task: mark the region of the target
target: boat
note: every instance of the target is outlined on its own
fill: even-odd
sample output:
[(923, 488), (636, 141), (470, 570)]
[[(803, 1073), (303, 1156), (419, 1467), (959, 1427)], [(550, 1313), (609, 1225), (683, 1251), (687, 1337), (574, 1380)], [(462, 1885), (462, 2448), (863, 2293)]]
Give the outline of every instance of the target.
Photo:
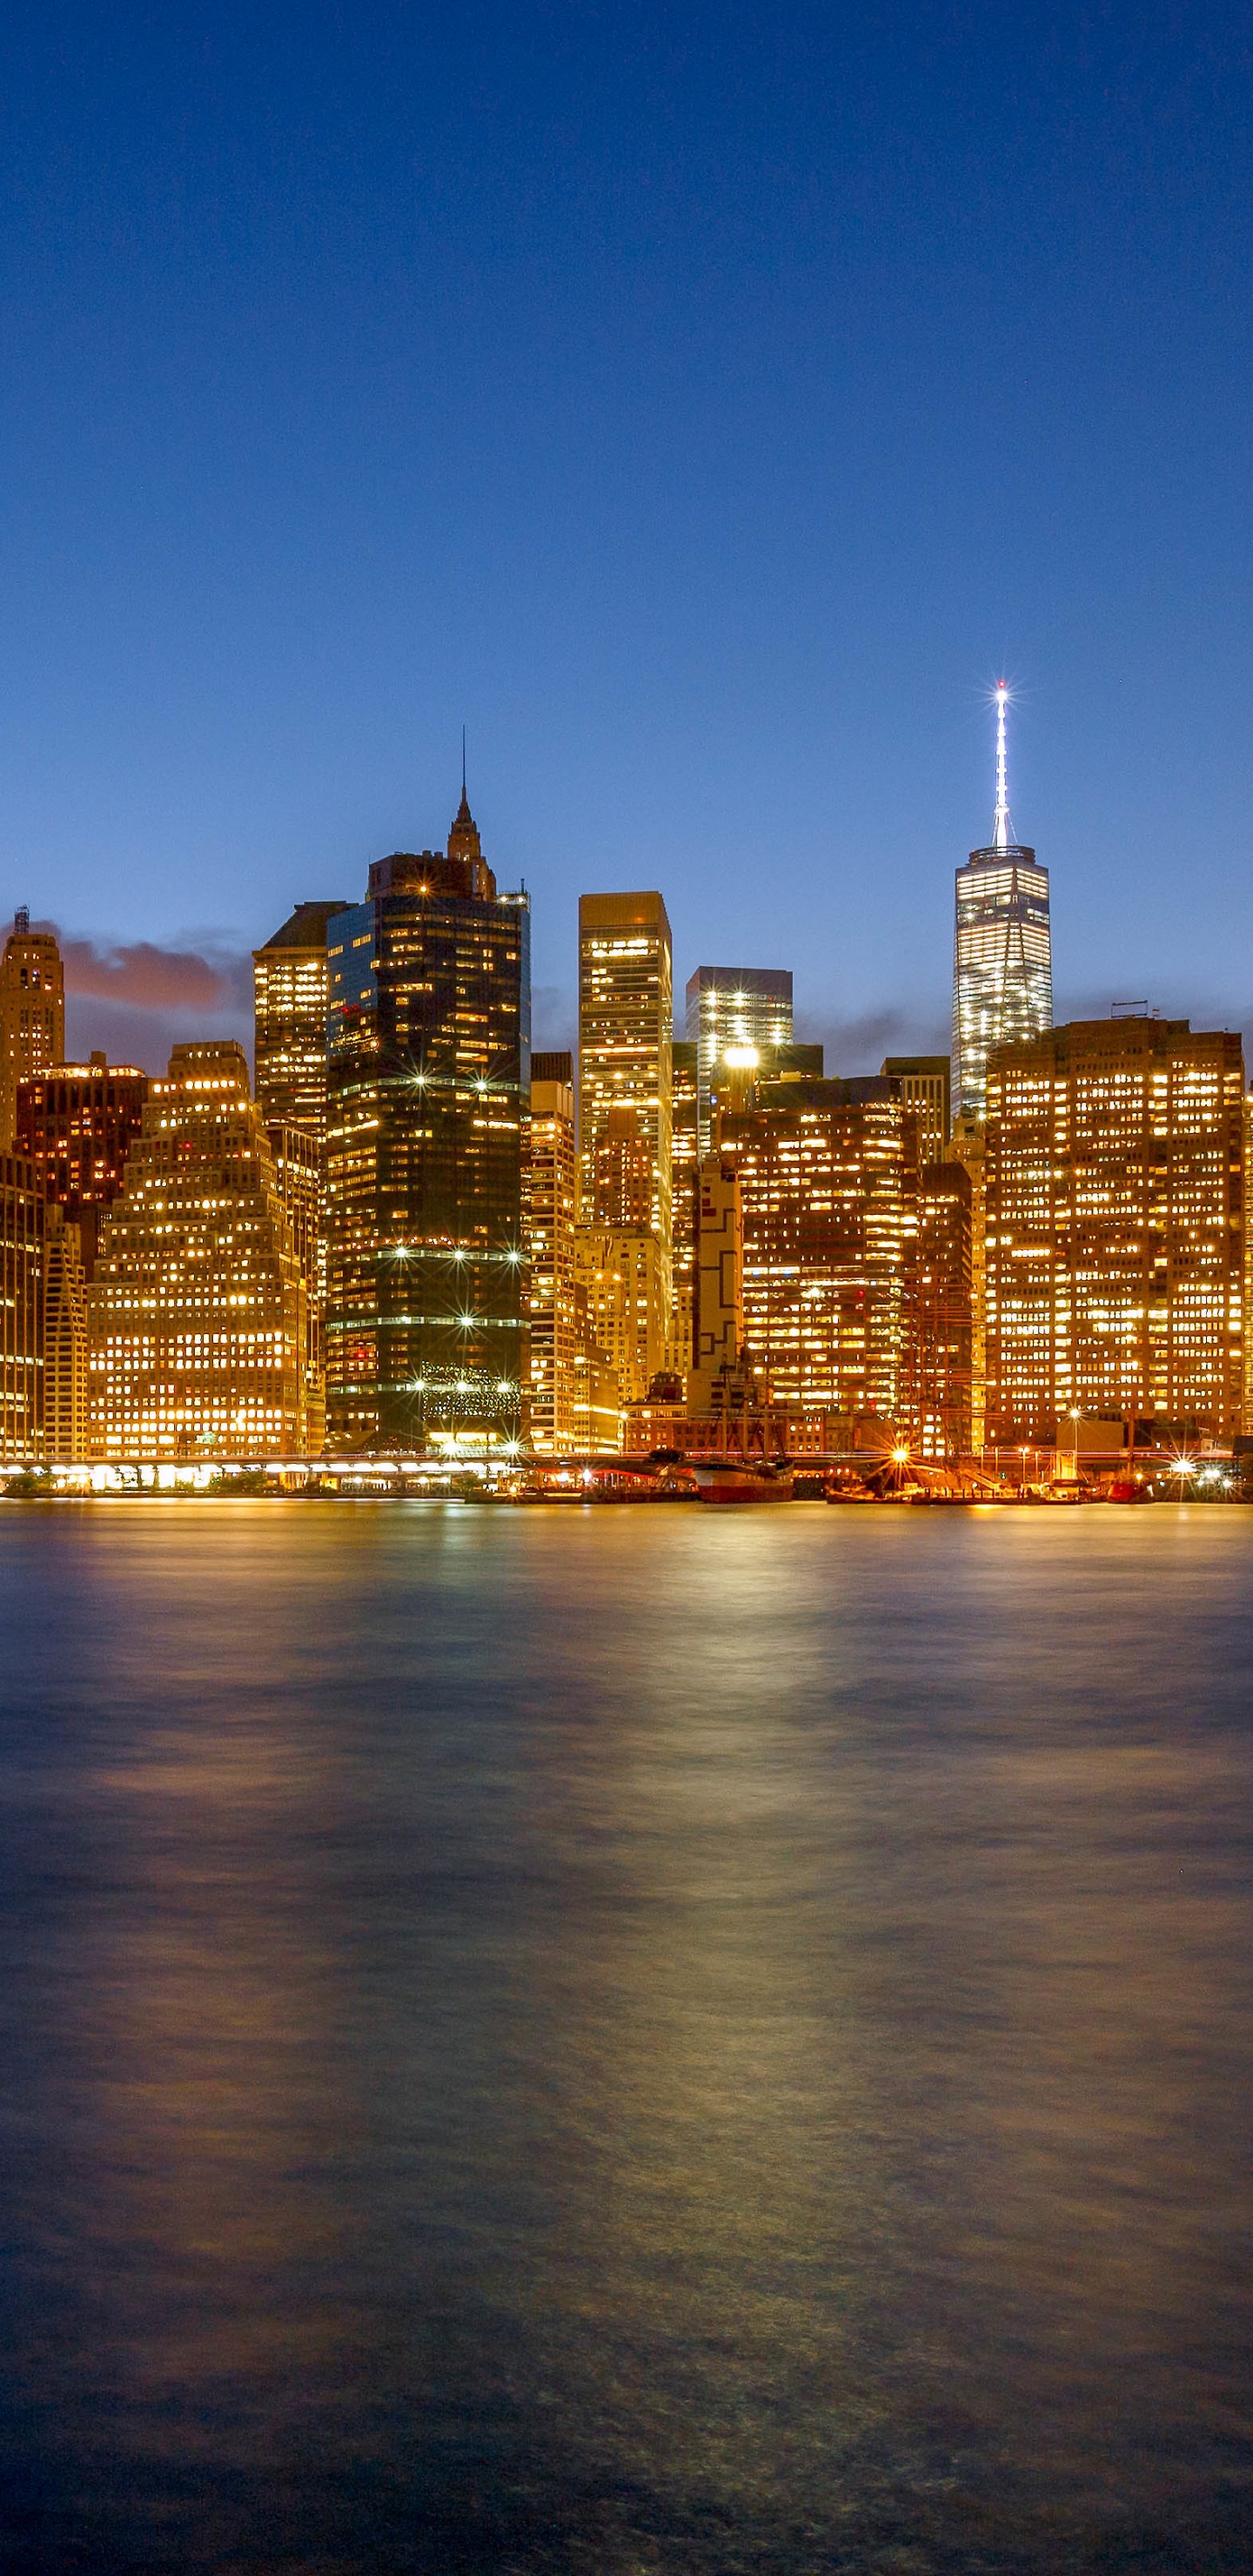
[(736, 1503), (769, 1502), (790, 1499), (792, 1494), (792, 1471), (789, 1465), (778, 1465), (759, 1459), (749, 1461), (719, 1456), (690, 1461), (700, 1500), (709, 1503)]

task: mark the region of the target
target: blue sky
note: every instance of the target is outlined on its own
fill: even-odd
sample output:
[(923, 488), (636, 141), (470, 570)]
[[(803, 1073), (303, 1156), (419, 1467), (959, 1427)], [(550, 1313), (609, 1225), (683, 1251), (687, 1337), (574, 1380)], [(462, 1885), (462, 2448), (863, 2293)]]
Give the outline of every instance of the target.
[(1253, 1031), (1250, 732), (1250, 25), (1237, 10), (542, 6), (72, 9), (54, 4), (7, 33), (0, 129), (0, 910), (23, 900), (78, 944), (70, 1038), (158, 1062), (172, 1035), (241, 1024), (239, 958), (303, 897), (359, 894), (371, 856), (443, 837), (457, 797), (460, 725), (469, 728), (471, 800), (501, 881), (533, 890), (539, 1037), (569, 1037), (579, 890), (660, 884), (674, 921), (678, 983), (700, 962), (792, 966), (803, 1022), (847, 1072), (900, 1045), (944, 1042), (954, 867), (991, 821), (991, 679), (1015, 680), (1011, 781), (1015, 826), (1051, 869), (1058, 1015), (1132, 997)]

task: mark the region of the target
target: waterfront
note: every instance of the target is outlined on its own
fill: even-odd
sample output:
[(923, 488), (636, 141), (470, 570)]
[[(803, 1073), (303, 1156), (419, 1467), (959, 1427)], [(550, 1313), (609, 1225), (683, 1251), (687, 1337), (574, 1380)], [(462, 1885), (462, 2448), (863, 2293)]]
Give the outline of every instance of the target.
[(1245, 2569), (1250, 2563), (1248, 2104), (1253, 2083), (1253, 1859), (1250, 1852), (1253, 1512), (1194, 1508), (1126, 1512), (488, 1512), (454, 1504), (186, 1503), (12, 1508), (0, 1525), (8, 1670), (3, 1711), (3, 2425), (8, 2569), (316, 2571), (767, 2571), (767, 2575)]

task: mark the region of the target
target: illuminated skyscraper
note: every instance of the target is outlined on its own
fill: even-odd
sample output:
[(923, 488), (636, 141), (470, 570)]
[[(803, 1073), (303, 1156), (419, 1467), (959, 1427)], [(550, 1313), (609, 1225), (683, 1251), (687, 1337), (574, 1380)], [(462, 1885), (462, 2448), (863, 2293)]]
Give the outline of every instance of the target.
[(911, 1444), (922, 1457), (942, 1461), (965, 1457), (972, 1448), (972, 1240), (970, 1175), (958, 1160), (927, 1160), (919, 1167), (915, 1204), (915, 1223), (907, 1270), (905, 1307), (903, 1415)]
[(0, 963), (0, 1149), (12, 1151), (15, 1136), (18, 1081), (64, 1060), (64, 969), (56, 941), (50, 932), (31, 931), (28, 910), (19, 908)]
[(887, 1057), (881, 1067), (881, 1074), (894, 1083), (905, 1106), (913, 1111), (917, 1117), (920, 1164), (940, 1159), (945, 1153), (950, 1133), (950, 1098), (951, 1070), (949, 1058), (941, 1056)]
[(665, 1371), (684, 1379), (694, 1363), (692, 1342), (696, 1228), (700, 1162), (698, 1135), (698, 1051), (695, 1042), (675, 1039), (672, 1048), (672, 1309), (664, 1362)]
[(598, 1150), (609, 1134), (611, 1112), (629, 1112), (641, 1142), (643, 1162), (651, 1178), (647, 1226), (658, 1246), (667, 1309), (671, 1293), (672, 1237), (672, 946), (666, 907), (659, 892), (583, 895), (579, 908), (579, 1129), (582, 1218), (590, 1226), (617, 1228), (621, 1217), (614, 1164), (599, 1166), (604, 1196), (598, 1197)]
[(1008, 807), (1006, 752), (1007, 685), (997, 683), (997, 777), (993, 845), (971, 851), (968, 863), (957, 870), (952, 1063), (954, 1112), (979, 1118), (986, 1112), (986, 1062), (993, 1047), (1033, 1039), (1052, 1027), (1051, 937), (1047, 870), (1037, 864), (1034, 849), (1015, 843)]
[(82, 1258), (80, 1229), (56, 1202), (47, 1202), (44, 1213), (45, 1243), (43, 1338), (43, 1456), (50, 1462), (77, 1463), (88, 1457), (88, 1333), (86, 1287)]
[(530, 1137), (524, 1180), (524, 1210), (530, 1269), (530, 1436), (532, 1448), (545, 1453), (568, 1453), (577, 1445), (575, 1416), (577, 1337), (575, 1282), (575, 1235), (578, 1195), (573, 1060), (569, 1052), (535, 1053), (531, 1056)]
[(1150, 1419), (1227, 1436), (1240, 1427), (1243, 1365), (1243, 1063), (1240, 1037), (1136, 1015), (1065, 1025), (1033, 1043), (999, 1050), (989, 1062), (986, 1146), (986, 1317), (987, 1441), (996, 1445), (1054, 1441), (1061, 1416)]
[(699, 1150), (702, 1156), (710, 1151), (711, 1093), (715, 1085), (715, 1069), (726, 1048), (765, 1050), (789, 1045), (793, 1036), (793, 976), (788, 971), (721, 967), (699, 967), (686, 986), (686, 1038), (697, 1047)]
[(0, 1462), (36, 1461), (42, 1456), (45, 1215), (45, 1200), (35, 1171), (28, 1159), (0, 1151)]
[(659, 1248), (655, 1237), (648, 1233), (577, 1227), (574, 1248), (576, 1277), (584, 1295), (587, 1333), (616, 1370), (622, 1404), (641, 1404), (647, 1400), (653, 1379), (664, 1370), (668, 1309), (663, 1289)]
[(302, 902), (269, 941), (253, 953), (255, 1028), (255, 1098), (265, 1124), (304, 1128), (325, 1145), (327, 1097), (328, 927), (348, 907), (341, 901)]
[(851, 1080), (800, 1080), (760, 1086), (756, 1108), (721, 1119), (721, 1157), (739, 1175), (743, 1213), (743, 1306), (745, 1343), (774, 1403), (794, 1408), (896, 1416), (901, 1404), (905, 1282), (914, 1222), (917, 1126), (890, 1083), (880, 1076)]
[(92, 1277), (100, 1221), (122, 1187), (128, 1151), (140, 1128), (150, 1085), (147, 1073), (132, 1065), (110, 1065), (102, 1052), (95, 1052), (87, 1063), (57, 1064), (17, 1084), (17, 1151), (31, 1158), (49, 1201), (63, 1207), (67, 1220), (79, 1229), (81, 1257), (87, 1279)]
[(344, 1452), (388, 1443), (410, 1449), (459, 1441), (485, 1451), (521, 1436), (530, 1297), (522, 1211), (523, 1128), (530, 1090), (529, 904), (525, 893), (499, 894), (464, 794), (444, 852), (397, 853), (371, 866), (366, 899), (330, 924), (327, 1369), (328, 1444)]
[(250, 1097), (246, 1058), (234, 1041), (175, 1047), (166, 1080), (155, 1080), (127, 1161), (124, 1184), (105, 1217), (89, 1300), (90, 1440), (93, 1455), (106, 1458), (258, 1458), (299, 1455), (306, 1449), (308, 1426), (306, 1293), (264, 1128)]

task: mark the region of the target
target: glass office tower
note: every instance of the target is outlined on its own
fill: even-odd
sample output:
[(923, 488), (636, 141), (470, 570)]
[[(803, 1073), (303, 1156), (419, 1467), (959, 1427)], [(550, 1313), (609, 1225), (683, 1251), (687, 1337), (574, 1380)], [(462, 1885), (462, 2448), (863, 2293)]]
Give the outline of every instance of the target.
[(966, 865), (957, 870), (952, 1043), (952, 1096), (954, 1113), (982, 1120), (986, 1113), (987, 1056), (993, 1047), (1033, 1040), (1049, 1030), (1053, 1019), (1048, 871), (1037, 864), (1034, 848), (1015, 843), (1009, 814), (1006, 778), (1006, 687), (997, 684), (997, 788), (992, 846), (973, 850)]
[(328, 1276), (326, 1338), (328, 1446), (341, 1453), (383, 1447), (494, 1450), (521, 1436), (530, 1291), (522, 1208), (523, 1133), (530, 1086), (529, 904), (525, 892), (499, 894), (464, 795), (444, 852), (396, 853), (370, 867), (367, 898), (329, 924), (327, 1179)]
[(770, 1050), (788, 1046), (793, 1039), (793, 978), (790, 971), (705, 966), (697, 969), (686, 986), (686, 1038), (697, 1048), (698, 1150), (703, 1155), (710, 1151), (711, 1094), (716, 1082), (716, 1068), (726, 1048)]

